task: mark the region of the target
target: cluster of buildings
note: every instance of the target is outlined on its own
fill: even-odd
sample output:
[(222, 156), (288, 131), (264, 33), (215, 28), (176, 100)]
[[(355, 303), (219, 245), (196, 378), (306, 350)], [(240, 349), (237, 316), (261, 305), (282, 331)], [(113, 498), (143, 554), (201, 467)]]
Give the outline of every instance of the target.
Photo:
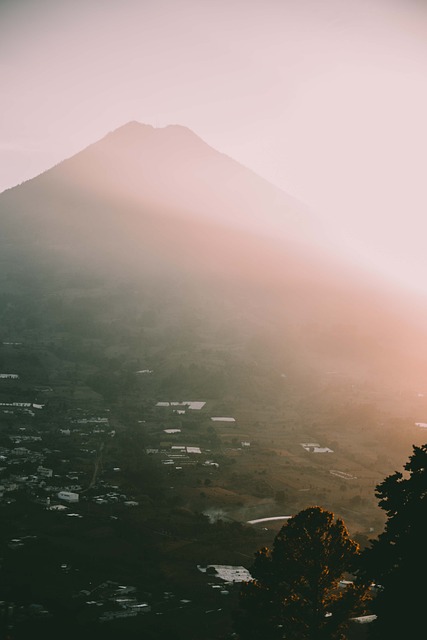
[[(163, 465), (179, 470), (186, 466), (193, 466), (200, 463), (204, 466), (214, 467), (218, 468), (219, 464), (209, 458), (212, 452), (208, 451), (204, 452), (202, 447), (193, 444), (190, 445), (179, 442), (179, 444), (168, 444), (167, 446), (155, 447), (146, 447), (146, 453), (152, 455), (159, 455)], [(190, 400), (186, 401), (158, 401), (155, 406), (163, 410), (169, 410), (172, 414), (183, 415), (193, 412), (199, 411), (205, 407), (206, 401), (199, 401)], [(235, 417), (219, 416), (210, 417), (211, 422), (232, 424), (236, 422)], [(167, 428), (162, 431), (168, 436), (175, 437), (182, 433), (181, 428)], [(241, 442), (242, 448), (250, 446), (250, 442)], [(208, 454), (206, 458), (205, 453)]]
[[(105, 480), (100, 471), (98, 478), (93, 475), (102, 442), (115, 435), (115, 430), (111, 428), (109, 418), (104, 415), (91, 415), (82, 410), (71, 417), (67, 415), (56, 428), (43, 428), (41, 421), (34, 421), (25, 415), (43, 411), (44, 405), (31, 403), (3, 402), (0, 406), (0, 413), (12, 413), (16, 415), (3, 430), (0, 451), (0, 506), (19, 500), (19, 493), (23, 492), (35, 502), (54, 512), (62, 513), (66, 516), (82, 518), (86, 510), (77, 508), (80, 503), (89, 501), (99, 505), (110, 505), (119, 504), (128, 507), (138, 507), (138, 501), (123, 491), (119, 482), (113, 484)], [(83, 597), (86, 606), (95, 611), (100, 622), (133, 617), (151, 611), (151, 604), (138, 596), (136, 588), (108, 581), (95, 588), (81, 591), (78, 597)], [(178, 429), (162, 429), (169, 441), (165, 447), (163, 442), (158, 447), (146, 448), (146, 453), (159, 455), (159, 461), (178, 470), (188, 465), (200, 465), (212, 468), (220, 466), (212, 458), (212, 452), (192, 438), (188, 443), (181, 442), (186, 436)], [(166, 408), (169, 412), (180, 414), (201, 410), (207, 404), (202, 401), (160, 402), (155, 406)], [(17, 537), (10, 540), (11, 549), (17, 549), (26, 544), (26, 540)], [(219, 417), (212, 418), (213, 422), (232, 423), (235, 418)], [(108, 469), (120, 479), (120, 467), (112, 467)], [(179, 606), (187, 606), (191, 600), (181, 600)], [(108, 509), (107, 514), (116, 513)], [(20, 420), (20, 416), (25, 416), (25, 420)]]
[[(98, 477), (90, 491), (87, 491), (92, 478), (93, 464), (98, 451), (89, 447), (91, 437), (96, 436), (114, 437), (115, 431), (110, 427), (108, 418), (98, 417), (89, 417), (73, 420), (69, 428), (58, 428), (54, 433), (27, 427), (11, 428), (3, 433), (10, 441), (10, 447), (0, 446), (0, 504), (6, 505), (16, 501), (20, 492), (24, 492), (36, 502), (46, 506), (49, 510), (66, 512), (69, 506), (77, 504), (82, 500), (91, 501), (99, 505), (121, 503), (128, 507), (139, 506), (132, 496), (124, 494), (117, 484), (112, 484)], [(89, 461), (86, 471), (72, 469), (75, 461), (68, 459), (70, 451), (70, 439), (73, 439), (73, 450), (78, 452), (80, 457)], [(44, 446), (47, 434), (51, 447)], [(115, 467), (112, 472), (119, 473), (121, 468)], [(55, 449), (51, 448), (53, 435)]]
[[(110, 428), (108, 418), (98, 416), (73, 420), (69, 428), (58, 428), (54, 431), (32, 426), (18, 426), (14, 425), (4, 428), (2, 432), (3, 439), (0, 448), (0, 504), (8, 504), (17, 500), (19, 492), (24, 492), (36, 501), (51, 507), (56, 503), (75, 503), (79, 501), (79, 495), (83, 488), (89, 481), (84, 472), (72, 470), (72, 462), (67, 459), (70, 447), (69, 436), (74, 435), (73, 449), (77, 448), (81, 457), (92, 458), (97, 450), (85, 448), (94, 434), (114, 435), (115, 431)], [(2, 402), (0, 408), (3, 413), (15, 412), (18, 418), (28, 408), (41, 410), (44, 406), (34, 403)], [(6, 438), (10, 444), (6, 444)]]
[(120, 585), (119, 583), (108, 580), (98, 585), (94, 588), (81, 590), (78, 596), (85, 599), (85, 604), (89, 607), (97, 609), (100, 613), (98, 618), (100, 622), (106, 622), (117, 619), (127, 618), (150, 612), (152, 607), (147, 601), (140, 598), (136, 587), (131, 585)]

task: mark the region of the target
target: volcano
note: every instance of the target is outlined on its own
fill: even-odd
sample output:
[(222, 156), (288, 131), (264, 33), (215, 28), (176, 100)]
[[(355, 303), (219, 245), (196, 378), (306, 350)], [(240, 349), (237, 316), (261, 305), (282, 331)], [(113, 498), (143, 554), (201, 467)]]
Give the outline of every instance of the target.
[[(12, 298), (17, 296), (33, 308), (71, 289), (76, 278), (82, 288), (94, 277), (102, 280), (103, 286), (140, 287), (162, 291), (162, 304), (173, 299), (175, 304), (164, 312), (172, 316), (190, 299), (199, 301), (199, 312), (211, 322), (232, 322), (235, 330), (243, 334), (255, 330), (272, 352), (290, 351), (311, 369), (338, 368), (348, 374), (393, 381), (393, 385), (415, 384), (427, 373), (425, 317), (424, 305), (329, 253), (322, 244), (324, 230), (321, 223), (304, 205), (226, 155), (214, 150), (189, 129), (176, 125), (158, 129), (132, 121), (40, 175), (0, 195), (0, 237), (1, 273), (0, 292), (9, 311)], [(39, 323), (47, 321), (39, 311)]]

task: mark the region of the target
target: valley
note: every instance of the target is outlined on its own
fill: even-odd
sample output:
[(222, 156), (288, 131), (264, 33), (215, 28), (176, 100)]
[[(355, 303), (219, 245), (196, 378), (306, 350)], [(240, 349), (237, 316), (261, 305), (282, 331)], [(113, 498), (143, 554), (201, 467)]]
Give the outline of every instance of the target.
[[(118, 289), (101, 298), (99, 284), (92, 290), (75, 287), (29, 301), (15, 295), (13, 304), (3, 306), (0, 358), (2, 376), (0, 380), (0, 454), (2, 578), (1, 582), (2, 622), (12, 626), (15, 639), (25, 638), (30, 627), (53, 639), (60, 629), (62, 637), (112, 637), (119, 632), (131, 638), (143, 632), (146, 638), (166, 637), (174, 630), (175, 637), (227, 638), (232, 631), (232, 611), (236, 604), (239, 583), (226, 583), (213, 573), (203, 573), (198, 567), (221, 565), (250, 568), (255, 550), (271, 542), (284, 521), (270, 519), (293, 514), (310, 505), (320, 505), (343, 518), (353, 536), (363, 545), (382, 531), (383, 520), (374, 495), (375, 485), (401, 465), (412, 444), (424, 443), (424, 428), (415, 425), (426, 417), (427, 399), (421, 390), (379, 389), (359, 377), (302, 367), (288, 345), (288, 358), (260, 342), (259, 329), (239, 332), (233, 322), (209, 326), (210, 307), (188, 302), (187, 296), (165, 296), (159, 308), (148, 295)], [(78, 501), (70, 503), (58, 497), (60, 491), (78, 495)], [(28, 307), (25, 317), (18, 310), (26, 303)], [(248, 523), (266, 517), (267, 522)]]

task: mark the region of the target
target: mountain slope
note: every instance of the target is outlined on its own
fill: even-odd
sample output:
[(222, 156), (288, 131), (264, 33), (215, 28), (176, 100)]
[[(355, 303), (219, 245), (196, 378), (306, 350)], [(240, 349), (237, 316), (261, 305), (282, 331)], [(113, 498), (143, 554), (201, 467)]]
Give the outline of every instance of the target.
[[(291, 350), (301, 361), (317, 370), (338, 366), (343, 371), (399, 384), (416, 381), (425, 374), (425, 335), (422, 323), (416, 324), (407, 300), (405, 309), (388, 290), (325, 252), (316, 241), (321, 230), (302, 205), (228, 157), (212, 149), (187, 128), (176, 126), (159, 129), (131, 122), (38, 177), (0, 195), (0, 239), (3, 292), (19, 291), (24, 278), (42, 278), (45, 297), (68, 286), (70, 272), (80, 273), (80, 281), (94, 273), (106, 281), (143, 283), (145, 287), (165, 287), (162, 294), (173, 298), (177, 290), (191, 292), (207, 317), (215, 307), (217, 322), (230, 322), (243, 333), (250, 330), (260, 336), (272, 353)], [(25, 295), (32, 289), (28, 284)]]

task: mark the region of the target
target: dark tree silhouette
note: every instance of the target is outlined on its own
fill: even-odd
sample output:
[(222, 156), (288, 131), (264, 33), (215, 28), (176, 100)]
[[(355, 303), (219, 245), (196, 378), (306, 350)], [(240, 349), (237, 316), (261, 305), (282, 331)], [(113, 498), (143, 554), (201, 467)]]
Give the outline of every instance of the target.
[(425, 613), (426, 591), (423, 581), (427, 572), (426, 528), (427, 518), (427, 444), (420, 447), (413, 446), (413, 454), (404, 466), (405, 474), (397, 472), (387, 477), (376, 489), (376, 495), (379, 499), (379, 504), (388, 516), (383, 533), (362, 553), (363, 572), (380, 586), (372, 605), (373, 611), (378, 617), (370, 627), (370, 638), (389, 640), (420, 637), (420, 630), (425, 628)]
[(251, 638), (299, 640), (336, 640), (344, 638), (351, 617), (363, 610), (367, 589), (364, 585), (357, 586), (352, 583), (340, 585), (341, 577), (354, 569), (359, 552), (358, 544), (351, 539), (342, 519), (334, 520), (334, 514), (319, 507), (311, 507), (300, 512), (288, 521), (275, 538), (272, 550), (264, 548), (257, 552), (251, 571), (253, 580), (242, 585), (239, 600), (239, 606), (235, 616), (235, 628), (239, 637), (246, 640)]

